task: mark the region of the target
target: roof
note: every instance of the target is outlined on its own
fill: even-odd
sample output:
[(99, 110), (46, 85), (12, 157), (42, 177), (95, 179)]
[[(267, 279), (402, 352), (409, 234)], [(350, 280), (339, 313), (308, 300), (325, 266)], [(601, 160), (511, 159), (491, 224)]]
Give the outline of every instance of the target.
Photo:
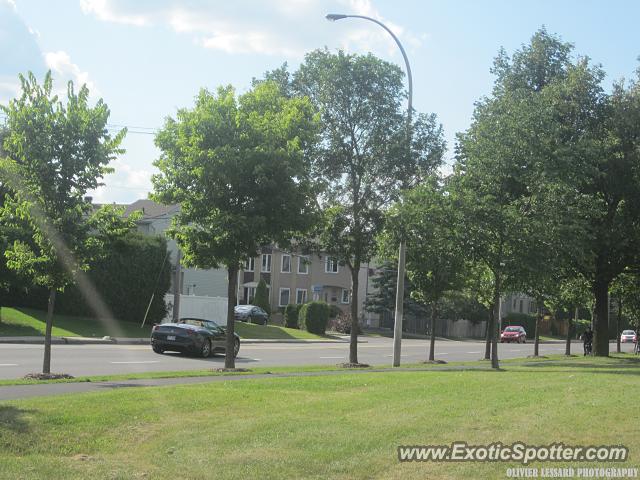
[(171, 216), (180, 210), (180, 205), (178, 204), (166, 205), (160, 204), (148, 199), (140, 199), (131, 204), (126, 206), (125, 209), (124, 216), (126, 217), (135, 211), (142, 211), (143, 215), (141, 220), (146, 220), (160, 217)]

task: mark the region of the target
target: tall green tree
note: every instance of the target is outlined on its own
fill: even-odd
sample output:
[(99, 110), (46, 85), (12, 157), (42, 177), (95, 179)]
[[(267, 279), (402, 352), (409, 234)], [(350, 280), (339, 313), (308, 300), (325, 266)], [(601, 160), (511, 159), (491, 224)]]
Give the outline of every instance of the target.
[(85, 198), (87, 192), (99, 186), (101, 178), (112, 170), (107, 165), (121, 150), (119, 146), (125, 134), (124, 130), (111, 137), (106, 128), (110, 112), (106, 104), (100, 99), (94, 107), (89, 105), (89, 90), (83, 85), (77, 93), (72, 82), (68, 82), (67, 97), (64, 102), (54, 95), (50, 71), (40, 85), (32, 73), (20, 77), (22, 93), (1, 109), (6, 114), (8, 134), (3, 141), (4, 158), (0, 164), (2, 183), (9, 190), (2, 212), (3, 222), (25, 222), (31, 233), (31, 242), (15, 241), (5, 253), (9, 267), (30, 277), (35, 284), (46, 287), (49, 291), (44, 350), (43, 373), (50, 374), (51, 333), (56, 294), (74, 281), (88, 266), (88, 262), (95, 253), (96, 240), (91, 238), (90, 205)]
[(176, 119), (168, 118), (163, 128), (156, 137), (156, 144), (163, 153), (155, 163), (161, 172), (152, 178), (154, 188), (153, 199), (163, 203), (181, 203), (181, 209), (169, 231), (184, 253), (185, 264), (206, 268), (225, 265), (228, 275), (227, 349), (225, 367), (234, 369), (234, 309), (239, 267), (246, 259), (256, 256), (262, 246), (271, 244), (286, 245), (300, 232), (308, 230), (315, 220), (314, 188), (310, 176), (310, 161), (303, 153), (308, 145), (316, 142), (317, 120), (313, 107), (308, 98), (286, 98), (274, 82), (262, 82), (250, 91), (237, 97), (232, 87), (219, 88), (214, 94), (203, 88), (197, 95), (193, 109), (179, 109)]
[(387, 223), (387, 235), (395, 240), (392, 244), (397, 246), (400, 234), (406, 239), (407, 245), (406, 265), (409, 278), (414, 288), (411, 296), (430, 307), (430, 342), (428, 360), (434, 361), (436, 325), (439, 305), (446, 293), (462, 289), (466, 263), (457, 238), (457, 220), (448, 193), (436, 176), (430, 176), (411, 190), (406, 192), (403, 202), (390, 211), (390, 217)]
[[(393, 245), (393, 252), (386, 253), (392, 260), (383, 260), (376, 269), (376, 275), (371, 278), (372, 287), (366, 298), (365, 309), (370, 312), (381, 314), (393, 315), (395, 308), (395, 299), (397, 291), (397, 260), (392, 257), (397, 254)], [(426, 306), (412, 298), (411, 294), (414, 288), (409, 278), (405, 278), (404, 305), (404, 312), (409, 316), (422, 317), (426, 314)]]
[(349, 359), (352, 364), (358, 364), (357, 350), (359, 273), (361, 266), (373, 256), (376, 250), (376, 238), (384, 226), (384, 212), (399, 196), (401, 189), (409, 187), (428, 175), (441, 163), (444, 147), (441, 128), (434, 115), (415, 115), (411, 127), (412, 136), (411, 149), (407, 148), (407, 123), (404, 104), (406, 93), (403, 86), (403, 73), (399, 67), (381, 60), (372, 55), (333, 54), (325, 49), (310, 52), (292, 78), (294, 91), (309, 97), (321, 114), (321, 140), (314, 151), (314, 174), (325, 186), (319, 202), (324, 214), (319, 234), (320, 249), (337, 258), (351, 272), (352, 288), (351, 311), (352, 322)]
[(466, 250), (473, 261), (483, 263), (493, 276), (493, 304), (494, 315), (490, 317), (489, 330), (492, 343), (492, 366), (498, 368), (496, 318), (502, 292), (515, 290), (523, 269), (530, 272), (528, 265), (539, 261), (523, 233), (536, 218), (530, 204), (538, 193), (538, 186), (545, 185), (536, 168), (548, 152), (548, 144), (540, 141), (540, 130), (545, 128), (539, 107), (541, 92), (548, 86), (565, 78), (570, 65), (569, 56), (571, 46), (542, 30), (535, 33), (530, 42), (514, 53), (511, 59), (503, 49), (496, 58), (492, 72), (497, 76), (491, 95), (477, 103), (471, 127), (458, 137), (458, 155), (452, 182), (455, 202), (464, 219), (461, 233), (469, 246)]

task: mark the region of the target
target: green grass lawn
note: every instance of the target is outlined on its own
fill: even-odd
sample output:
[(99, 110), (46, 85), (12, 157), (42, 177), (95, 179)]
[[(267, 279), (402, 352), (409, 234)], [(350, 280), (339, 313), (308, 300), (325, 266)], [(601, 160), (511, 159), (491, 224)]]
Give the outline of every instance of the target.
[[(128, 322), (102, 321), (93, 318), (62, 315), (56, 314), (54, 318), (52, 336), (77, 336), (101, 338), (106, 335), (139, 338), (149, 337), (151, 326), (147, 325), (141, 329), (140, 325)], [(45, 312), (29, 309), (2, 308), (2, 321), (0, 325), (0, 336), (43, 336), (45, 331)], [(236, 321), (236, 332), (241, 338), (262, 339), (327, 339), (323, 337), (301, 330), (269, 325), (265, 326)]]
[(638, 466), (640, 458), (640, 423), (633, 421), (635, 400), (640, 394), (640, 358), (626, 355), (608, 359), (577, 358), (504, 365), (503, 371), (428, 371), (349, 374), (318, 377), (273, 378), (157, 388), (125, 389), (0, 403), (0, 479), (172, 478), (193, 479), (333, 479), (504, 479), (509, 463), (398, 463), (396, 449), (398, 445), (431, 445), (462, 441), (474, 444), (525, 442), (532, 444), (626, 445), (631, 457), (625, 464), (541, 464), (537, 467), (574, 466)]
[(245, 322), (235, 321), (235, 331), (241, 338), (262, 339), (298, 339), (321, 340), (332, 337), (323, 337), (309, 332), (305, 330), (293, 329), (275, 325), (258, 325)]
[[(151, 326), (147, 325), (141, 329), (139, 324), (127, 322), (121, 322), (113, 320), (100, 320), (93, 318), (55, 314), (53, 323), (52, 336), (79, 336), (100, 338), (104, 336), (146, 337), (150, 335)], [(46, 312), (32, 309), (21, 308), (17, 309), (4, 307), (1, 311), (2, 315), (2, 322), (0, 326), (0, 336), (43, 336), (45, 332), (45, 320)]]

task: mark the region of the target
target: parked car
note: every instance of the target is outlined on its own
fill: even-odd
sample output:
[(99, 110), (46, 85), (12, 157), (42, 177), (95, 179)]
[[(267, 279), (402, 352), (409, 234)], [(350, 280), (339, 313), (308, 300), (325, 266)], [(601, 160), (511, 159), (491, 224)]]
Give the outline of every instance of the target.
[(234, 307), (235, 319), (241, 321), (249, 322), (261, 325), (267, 325), (269, 315), (260, 307), (252, 305), (238, 305)]
[(502, 331), (500, 339), (501, 343), (508, 342), (526, 343), (526, 333), (525, 329), (521, 326), (508, 326)]
[(621, 334), (620, 339), (621, 343), (626, 343), (630, 342), (635, 343), (637, 340), (635, 331), (631, 330), (624, 330)]
[[(206, 358), (219, 352), (226, 353), (226, 328), (217, 325), (214, 321), (194, 318), (184, 318), (175, 323), (169, 323), (154, 325), (151, 335), (151, 345), (154, 352), (161, 354), (165, 351), (177, 351), (183, 353), (192, 353)], [(234, 333), (234, 356), (237, 356), (240, 348), (240, 337)]]

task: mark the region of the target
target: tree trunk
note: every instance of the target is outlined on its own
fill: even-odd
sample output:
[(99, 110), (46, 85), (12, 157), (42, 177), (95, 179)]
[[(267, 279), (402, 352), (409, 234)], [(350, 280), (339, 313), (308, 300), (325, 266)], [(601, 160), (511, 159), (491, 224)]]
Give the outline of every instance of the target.
[(352, 282), (352, 289), (350, 311), (351, 309), (351, 322), (350, 343), (349, 362), (356, 365), (358, 362), (357, 347), (359, 322), (358, 321), (358, 299), (359, 277), (360, 264), (354, 264), (351, 270)]
[(50, 374), (51, 370), (50, 366), (51, 362), (51, 340), (53, 317), (56, 295), (56, 289), (51, 286), (49, 293), (48, 304), (46, 318), (46, 324), (44, 346), (43, 374)]
[(619, 296), (618, 301), (618, 314), (616, 320), (616, 336), (617, 350), (616, 348), (617, 353), (621, 353), (620, 326), (621, 319), (622, 315), (622, 300)]
[(228, 277), (228, 302), (227, 315), (226, 338), (225, 367), (227, 369), (231, 369), (235, 368), (235, 358), (234, 354), (235, 344), (235, 310), (237, 291), (238, 265), (233, 265), (227, 267)]
[(175, 269), (174, 274), (174, 293), (173, 312), (172, 316), (174, 324), (178, 322), (180, 318), (180, 303), (182, 287), (181, 262), (181, 252), (178, 248), (177, 252)]
[(431, 322), (430, 343), (429, 356), (428, 361), (434, 361), (435, 337), (436, 337), (435, 333), (435, 329), (437, 316), (437, 311), (436, 304), (434, 301), (431, 306)]
[(486, 328), (485, 349), (485, 353), (484, 360), (490, 360), (491, 356), (491, 342), (492, 328), (494, 316), (494, 306), (492, 305), (489, 312), (489, 318), (487, 322)]
[[(538, 306), (537, 311), (535, 325), (534, 351), (534, 355), (535, 357), (539, 356), (539, 328), (541, 315), (542, 313), (541, 306)], [(538, 304), (540, 303), (537, 300)]]
[[(574, 323), (570, 316), (568, 319), (568, 328), (566, 337), (565, 352), (566, 357), (571, 355), (571, 343), (572, 337), (573, 331), (572, 333)], [(574, 318), (576, 325), (578, 318), (578, 307), (575, 307)]]
[(496, 319), (499, 317), (500, 299), (499, 283), (497, 282), (496, 288), (494, 292), (493, 307), (494, 313), (491, 319), (491, 364), (492, 368), (497, 369), (499, 368), (499, 362), (498, 355), (497, 342), (498, 332)]
[(609, 338), (608, 325), (609, 321), (608, 308), (608, 297), (609, 283), (606, 279), (596, 278), (593, 287), (593, 291), (595, 298), (595, 322), (594, 329), (593, 352), (594, 356), (609, 356)]

